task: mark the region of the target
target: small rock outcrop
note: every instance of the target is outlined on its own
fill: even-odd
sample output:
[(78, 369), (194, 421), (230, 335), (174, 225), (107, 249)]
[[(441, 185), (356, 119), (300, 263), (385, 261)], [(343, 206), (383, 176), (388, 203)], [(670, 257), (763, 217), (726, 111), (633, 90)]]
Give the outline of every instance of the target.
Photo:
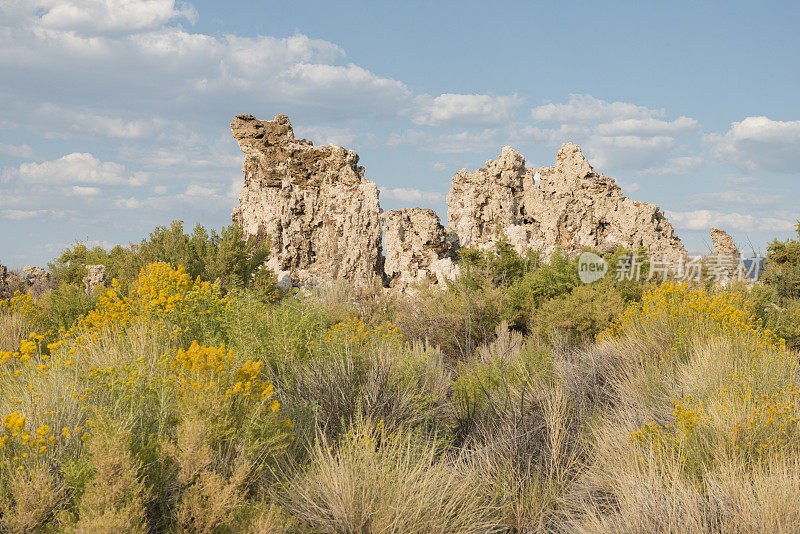
[(0, 264), (0, 299), (6, 299), (10, 297), (10, 290), (8, 282), (8, 270), (6, 266)]
[(554, 167), (527, 168), (523, 157), (511, 147), (504, 147), (498, 159), (486, 161), (486, 167), (472, 172), (460, 171), (452, 177), (452, 187), (448, 196), (448, 239), (459, 246), (480, 247), (491, 246), (502, 230), (519, 253), (523, 253), (528, 247), (548, 255), (557, 247), (572, 253), (589, 246), (605, 252), (620, 247), (632, 248), (645, 246), (651, 254), (674, 260), (687, 253), (663, 212), (657, 206), (627, 198), (613, 179), (595, 172), (577, 145), (565, 143), (558, 152)]
[(455, 278), (457, 268), (453, 260), (455, 256), (452, 244), (447, 241), (444, 229), (437, 215), (433, 210), (418, 208), (407, 208), (398, 210), (383, 212), (382, 217), (384, 222), (385, 264), (385, 272), (389, 287), (404, 288), (415, 284), (434, 283), (443, 284), (448, 280)]
[(23, 268), (23, 274), (25, 282), (28, 288), (28, 292), (35, 296), (38, 296), (44, 293), (51, 288), (51, 280), (50, 273), (43, 268), (38, 266), (27, 266)]
[(268, 264), (285, 284), (287, 272), (296, 284), (308, 284), (343, 279), (358, 285), (368, 285), (383, 278), (383, 260), (377, 184), (364, 177), (364, 168), (357, 165), (359, 158), (355, 152), (335, 145), (315, 146), (308, 140), (295, 138), (289, 118), (280, 114), (270, 121), (258, 121), (251, 115), (240, 115), (231, 123), (231, 132), (244, 154), (244, 185), (232, 218), (243, 230), (246, 237), (260, 240), (270, 238), (271, 253)]
[(105, 265), (86, 265), (87, 274), (83, 279), (86, 289), (86, 294), (92, 294), (97, 287), (104, 286), (106, 282), (106, 269)]
[(713, 263), (711, 267), (715, 270), (714, 275), (723, 279), (735, 276), (741, 267), (741, 256), (740, 252), (736, 246), (732, 237), (725, 231), (713, 227), (710, 229), (713, 251)]

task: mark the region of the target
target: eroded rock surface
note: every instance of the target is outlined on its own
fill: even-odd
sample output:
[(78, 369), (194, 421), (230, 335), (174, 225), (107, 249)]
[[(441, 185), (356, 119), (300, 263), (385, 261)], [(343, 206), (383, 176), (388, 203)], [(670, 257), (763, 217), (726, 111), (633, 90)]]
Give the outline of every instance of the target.
[(271, 121), (258, 121), (251, 115), (240, 115), (231, 124), (232, 134), (244, 154), (244, 185), (232, 218), (250, 239), (271, 239), (271, 253), (268, 265), (277, 272), (288, 271), (297, 284), (310, 284), (342, 278), (357, 285), (368, 285), (383, 277), (383, 259), (381, 241), (380, 211), (377, 185), (364, 177), (364, 168), (357, 165), (359, 159), (356, 153), (338, 146), (315, 146), (308, 140), (295, 138), (289, 119), (284, 115), (278, 115)]
[(502, 230), (520, 254), (530, 248), (549, 255), (557, 246), (572, 253), (588, 246), (605, 252), (621, 246), (631, 248), (646, 246), (651, 254), (673, 260), (685, 254), (685, 249), (662, 211), (655, 205), (627, 198), (613, 179), (595, 172), (577, 145), (565, 143), (558, 152), (554, 167), (526, 168), (524, 157), (510, 147), (504, 147), (498, 159), (486, 161), (486, 167), (472, 172), (460, 171), (453, 176), (452, 187), (448, 196), (448, 239), (456, 245), (474, 247), (491, 246)]
[[(275, 271), (283, 287), (343, 279), (358, 285), (369, 285), (380, 280), (396, 288), (420, 282), (442, 283), (455, 275), (454, 252), (460, 247), (492, 247), (502, 232), (521, 255), (529, 248), (549, 255), (557, 246), (572, 254), (587, 246), (605, 252), (621, 247), (632, 249), (642, 246), (661, 259), (674, 261), (687, 253), (663, 212), (655, 205), (627, 198), (613, 179), (595, 172), (576, 144), (563, 144), (552, 167), (527, 168), (523, 156), (510, 147), (504, 147), (498, 159), (486, 161), (486, 167), (472, 172), (462, 170), (454, 175), (447, 199), (448, 213), (446, 230), (433, 211), (417, 208), (385, 212), (382, 227), (377, 185), (365, 177), (357, 153), (338, 146), (314, 146), (310, 141), (295, 138), (288, 116), (278, 115), (271, 121), (258, 121), (251, 115), (240, 115), (231, 123), (231, 131), (244, 154), (244, 185), (232, 217), (249, 239), (271, 239), (271, 254), (267, 265)], [(382, 250), (382, 229), (386, 233), (386, 260)]]
[(454, 251), (451, 243), (447, 241), (445, 232), (438, 216), (433, 210), (418, 208), (407, 208), (383, 212), (385, 247), (385, 270), (387, 281), (390, 287), (404, 288), (415, 284), (434, 283), (443, 284), (448, 280), (454, 279), (457, 271), (454, 261)]
[(51, 278), (50, 273), (43, 268), (38, 266), (27, 266), (23, 268), (23, 274), (25, 282), (28, 287), (28, 291), (35, 296), (41, 295), (42, 294), (51, 288)]
[(8, 268), (4, 265), (0, 265), (0, 299), (5, 299), (10, 297), (10, 290), (9, 285), (7, 280), (8, 276)]
[(86, 265), (87, 274), (82, 280), (85, 285), (87, 294), (92, 294), (97, 287), (104, 286), (106, 282), (106, 269), (105, 265)]
[(740, 253), (734, 242), (733, 238), (726, 231), (711, 227), (710, 232), (713, 249), (713, 254), (716, 256), (732, 256), (737, 258), (740, 257)]
[(733, 277), (737, 274), (737, 270), (741, 268), (740, 262), (741, 258), (740, 252), (736, 246), (732, 237), (726, 231), (711, 227), (710, 232), (713, 249), (713, 261), (711, 265), (715, 277), (724, 279)]

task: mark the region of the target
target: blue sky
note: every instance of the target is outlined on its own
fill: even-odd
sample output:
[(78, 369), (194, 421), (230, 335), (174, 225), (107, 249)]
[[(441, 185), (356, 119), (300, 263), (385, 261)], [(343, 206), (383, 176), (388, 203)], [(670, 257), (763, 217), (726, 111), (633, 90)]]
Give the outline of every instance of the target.
[(688, 2), (436, 2), (176, 2), (172, 0), (0, 0), (0, 263), (11, 265), (43, 264), (76, 239), (106, 246), (140, 240), (157, 225), (178, 219), (217, 228), (228, 223), (241, 185), (241, 154), (229, 133), (230, 119), (242, 112), (268, 119), (281, 112), (290, 115), (297, 135), (324, 144), (331, 142), (357, 150), (369, 178), (379, 183), (383, 209), (420, 205), (446, 215), (444, 200), (454, 171), (480, 167), (508, 144), (520, 150), (530, 166), (551, 165), (562, 141), (578, 142), (597, 170), (615, 178), (629, 196), (661, 205), (690, 251), (707, 251), (710, 225), (728, 230), (744, 251), (763, 250), (771, 239), (789, 237), (800, 212), (800, 98), (796, 95), (800, 82), (800, 8), (796, 3)]

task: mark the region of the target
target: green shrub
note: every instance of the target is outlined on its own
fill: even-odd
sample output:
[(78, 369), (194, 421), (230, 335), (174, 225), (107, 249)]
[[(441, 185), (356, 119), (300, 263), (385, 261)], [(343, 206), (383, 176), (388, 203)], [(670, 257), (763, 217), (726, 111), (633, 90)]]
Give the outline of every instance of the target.
[(49, 265), (56, 281), (82, 287), (82, 280), (86, 273), (86, 265), (101, 264), (106, 266), (107, 279), (117, 278), (122, 292), (127, 292), (131, 283), (135, 280), (143, 267), (155, 262), (165, 262), (176, 268), (181, 265), (190, 277), (212, 282), (219, 280), (221, 288), (226, 291), (252, 287), (266, 300), (274, 300), (280, 297), (275, 288), (274, 280), (263, 265), (269, 253), (269, 242), (256, 243), (245, 239), (241, 229), (235, 224), (223, 228), (219, 234), (213, 229), (210, 233), (199, 223), (190, 235), (184, 232), (182, 221), (173, 221), (169, 227), (159, 226), (147, 238), (126, 248), (119, 245), (106, 252), (101, 246), (89, 249), (84, 242), (67, 249)]
[(616, 317), (623, 312), (625, 304), (620, 291), (612, 281), (605, 280), (589, 285), (578, 285), (568, 294), (546, 301), (534, 312), (530, 322), (530, 330), (546, 337), (553, 333), (564, 335), (569, 342), (591, 341), (598, 334), (610, 326)]
[(576, 263), (560, 250), (556, 249), (551, 255), (547, 263), (538, 264), (537, 268), (528, 271), (522, 277), (509, 287), (509, 303), (503, 317), (516, 326), (524, 326), (537, 308), (545, 301), (568, 293), (580, 283)]
[(75, 321), (75, 320), (89, 312), (94, 306), (92, 299), (86, 295), (85, 291), (74, 285), (64, 283), (45, 295), (42, 304), (50, 324), (54, 329), (63, 328), (69, 328)]
[[(789, 239), (783, 242), (776, 240), (769, 244), (762, 281), (776, 289), (778, 300), (778, 304), (782, 304), (786, 300), (800, 297), (800, 240), (796, 239)], [(797, 234), (800, 239), (800, 220), (798, 221), (796, 229)]]

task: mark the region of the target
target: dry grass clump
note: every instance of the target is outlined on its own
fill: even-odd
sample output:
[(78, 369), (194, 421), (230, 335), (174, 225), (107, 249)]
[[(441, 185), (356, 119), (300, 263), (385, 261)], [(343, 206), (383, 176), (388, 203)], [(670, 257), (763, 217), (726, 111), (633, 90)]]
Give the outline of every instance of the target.
[(45, 466), (38, 465), (26, 470), (16, 470), (4, 473), (3, 485), (0, 489), (0, 532), (11, 534), (19, 534), (39, 531), (46, 523), (54, 518), (56, 511), (63, 501), (65, 496), (65, 489), (61, 483)]
[(148, 531), (145, 505), (149, 499), (148, 491), (141, 477), (141, 465), (130, 452), (128, 445), (130, 439), (129, 430), (116, 428), (108, 422), (103, 422), (98, 428), (88, 444), (88, 450), (94, 472), (91, 480), (86, 487), (79, 503), (78, 522), (70, 529), (77, 533), (99, 532), (144, 533)]
[(476, 465), (463, 456), (441, 456), (439, 445), (434, 438), (425, 438), (406, 430), (388, 431), (380, 425), (365, 419), (358, 419), (336, 445), (322, 435), (314, 449), (309, 467), (295, 476), (288, 489), (287, 508), (316, 532), (337, 533), (341, 532), (380, 533), (430, 532), (447, 533), (500, 531), (489, 487), (482, 481)]

